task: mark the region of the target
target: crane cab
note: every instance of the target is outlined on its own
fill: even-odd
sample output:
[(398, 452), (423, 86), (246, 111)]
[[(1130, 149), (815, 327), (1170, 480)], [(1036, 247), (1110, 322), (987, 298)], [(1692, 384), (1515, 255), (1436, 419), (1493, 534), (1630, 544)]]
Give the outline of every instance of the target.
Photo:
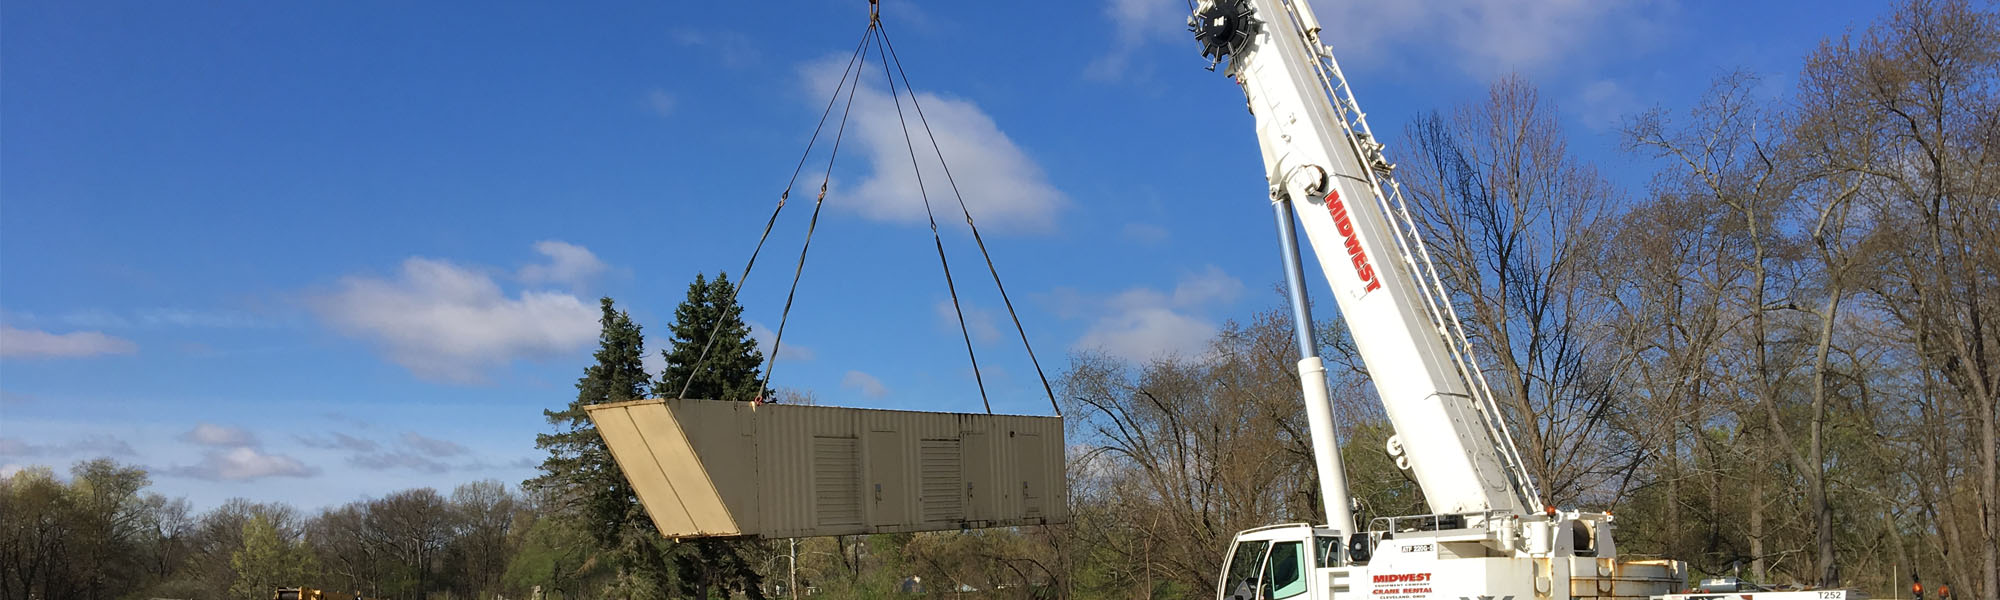
[(1237, 535), (1218, 581), (1217, 600), (1274, 600), (1315, 598), (1308, 591), (1331, 588), (1332, 581), (1321, 581), (1341, 576), (1328, 568), (1344, 566), (1342, 558), (1342, 531), (1301, 523), (1294, 523), (1247, 530)]

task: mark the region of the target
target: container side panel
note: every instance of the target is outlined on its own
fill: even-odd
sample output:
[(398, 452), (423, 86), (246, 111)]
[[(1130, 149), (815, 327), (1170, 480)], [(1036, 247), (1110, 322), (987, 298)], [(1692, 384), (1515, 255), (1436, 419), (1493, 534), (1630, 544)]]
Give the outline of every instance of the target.
[(719, 502), (733, 523), (733, 531), (755, 533), (759, 531), (759, 500), (753, 427), (747, 421), (755, 417), (751, 404), (742, 402), (692, 400), (667, 400), (664, 404), (699, 461), (703, 475), (712, 486)]
[(812, 486), (810, 470), (812, 437), (805, 427), (798, 410), (780, 410), (775, 406), (757, 407), (755, 429), (760, 484), (763, 534), (774, 536), (793, 536), (810, 535), (815, 504), (810, 501)]
[(696, 531), (693, 521), (681, 503), (678, 492), (670, 479), (659, 463), (655, 453), (630, 414), (632, 410), (628, 407), (593, 411), (589, 413), (612, 454), (657, 528), (665, 535), (688, 534)]
[[(679, 499), (694, 527), (690, 533), (709, 535), (733, 535), (742, 533), (717, 492), (709, 474), (729, 470), (726, 464), (706, 464), (694, 449), (675, 416), (664, 404), (632, 406), (627, 410), (639, 432), (643, 434), (663, 473), (673, 483)], [(689, 427), (701, 431), (709, 428), (706, 423), (690, 422)]]

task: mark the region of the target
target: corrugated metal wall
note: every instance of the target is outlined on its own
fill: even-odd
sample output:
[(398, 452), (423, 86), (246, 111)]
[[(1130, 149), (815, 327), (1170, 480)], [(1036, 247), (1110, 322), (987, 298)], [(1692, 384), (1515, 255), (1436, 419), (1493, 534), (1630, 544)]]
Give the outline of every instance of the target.
[[(787, 537), (918, 531), (1060, 523), (1068, 520), (1062, 422), (1054, 417), (942, 413), (688, 400), (656, 400), (590, 407), (591, 414), (661, 530), (673, 538), (724, 535)], [(687, 507), (723, 505), (723, 515)], [(647, 464), (688, 460), (690, 455), (698, 465)], [(622, 418), (641, 426), (603, 425)], [(661, 425), (653, 415), (670, 416), (673, 424)], [(667, 476), (638, 477), (647, 468)]]

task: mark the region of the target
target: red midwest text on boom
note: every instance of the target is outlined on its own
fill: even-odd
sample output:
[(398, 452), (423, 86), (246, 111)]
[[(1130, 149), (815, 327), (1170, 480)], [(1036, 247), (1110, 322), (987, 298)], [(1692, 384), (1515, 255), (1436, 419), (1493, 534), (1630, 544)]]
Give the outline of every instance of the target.
[(1363, 293), (1371, 292), (1381, 287), (1381, 282), (1355, 234), (1354, 225), (1337, 189), (1332, 189), (1325, 198), (1328, 212), (1334, 221), (1338, 232), (1343, 238), (1343, 242), (1357, 276), (1366, 284)]

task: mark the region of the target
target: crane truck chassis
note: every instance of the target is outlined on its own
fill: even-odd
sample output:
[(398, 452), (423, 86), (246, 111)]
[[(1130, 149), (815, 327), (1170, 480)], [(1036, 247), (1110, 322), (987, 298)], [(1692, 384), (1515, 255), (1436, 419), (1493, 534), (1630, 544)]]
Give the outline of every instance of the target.
[[(1386, 158), (1322, 36), (1340, 34), (1324, 30), (1304, 0), (1199, 0), (1187, 23), (1211, 65), (1241, 87), (1255, 122), (1277, 227), (1300, 357), (1298, 365), (1327, 525), (1293, 523), (1237, 533), (1217, 580), (1219, 600), (1543, 600), (1634, 598), (1673, 600), (1724, 597), (1717, 593), (1674, 594), (1687, 580), (1687, 565), (1674, 559), (1621, 557), (1615, 542), (1613, 515), (1544, 507), (1499, 408), (1481, 375), (1478, 360), (1437, 274)], [(1434, 514), (1372, 518), (1364, 529), (1354, 518), (1332, 422), (1326, 375), (1313, 332), (1294, 220), (1304, 229), (1395, 433), (1387, 451), (1416, 480)], [(1727, 593), (1728, 597), (1754, 600), (1860, 598), (1854, 591)]]

